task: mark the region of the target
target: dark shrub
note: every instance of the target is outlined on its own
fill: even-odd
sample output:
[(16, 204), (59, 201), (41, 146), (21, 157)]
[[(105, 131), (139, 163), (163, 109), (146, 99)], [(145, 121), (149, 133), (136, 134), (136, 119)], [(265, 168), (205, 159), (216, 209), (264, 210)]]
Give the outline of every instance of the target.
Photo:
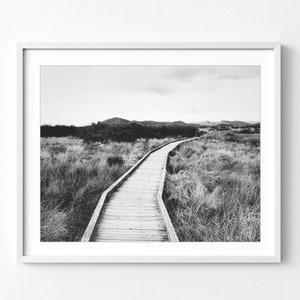
[(64, 136), (75, 136), (83, 139), (85, 143), (98, 142), (103, 142), (105, 143), (109, 141), (126, 142), (132, 142), (140, 138), (153, 138), (176, 137), (191, 137), (199, 135), (197, 127), (192, 125), (184, 124), (164, 123), (154, 122), (150, 124), (133, 122), (129, 121), (122, 125), (111, 125), (103, 122), (93, 123), (88, 126), (77, 127), (73, 126), (61, 126), (41, 125), (41, 137)]
[(112, 156), (108, 158), (107, 161), (108, 166), (119, 165), (123, 165), (124, 163), (124, 161), (122, 157), (120, 156)]
[(177, 153), (173, 150), (169, 152), (169, 157), (174, 157), (176, 154)]

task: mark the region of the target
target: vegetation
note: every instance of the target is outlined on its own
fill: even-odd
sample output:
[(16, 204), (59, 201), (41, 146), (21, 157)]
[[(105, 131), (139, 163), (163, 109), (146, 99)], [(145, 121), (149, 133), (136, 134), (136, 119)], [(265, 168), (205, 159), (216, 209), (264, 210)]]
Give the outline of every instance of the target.
[(170, 140), (171, 139), (153, 139), (149, 140), (143, 139), (139, 139), (132, 143), (124, 142), (96, 143), (84, 143), (82, 139), (68, 137), (41, 138), (41, 241), (79, 241), (81, 238), (95, 208), (102, 192), (108, 187), (124, 173), (148, 151)]
[(206, 122), (190, 125), (180, 122), (155, 122), (151, 121), (133, 122), (118, 118), (113, 118), (102, 122), (94, 123), (89, 126), (80, 127), (70, 126), (41, 126), (41, 241), (76, 241), (80, 240), (103, 191), (122, 175), (148, 151), (166, 142), (179, 137), (202, 136), (197, 140), (180, 146), (171, 152), (168, 162), (164, 193), (164, 199), (172, 221), (180, 241), (260, 241), (260, 124), (253, 124), (237, 121), (233, 122), (223, 121), (218, 123)]
[(260, 138), (258, 133), (251, 134), (235, 133), (230, 130), (226, 132), (213, 130), (205, 134), (198, 140), (182, 145), (171, 153), (168, 163), (164, 194), (164, 198), (168, 211), (180, 241), (245, 241), (260, 241)]
[(92, 123), (91, 125), (82, 127), (68, 126), (55, 126), (45, 125), (41, 126), (41, 137), (56, 137), (71, 136), (81, 138), (87, 143), (115, 141), (120, 142), (132, 142), (143, 137), (147, 139), (152, 138), (160, 139), (168, 137), (191, 137), (196, 135), (198, 131), (196, 126), (186, 124), (183, 122), (159, 122), (147, 121), (143, 122), (131, 121), (119, 118), (113, 118), (102, 122)]

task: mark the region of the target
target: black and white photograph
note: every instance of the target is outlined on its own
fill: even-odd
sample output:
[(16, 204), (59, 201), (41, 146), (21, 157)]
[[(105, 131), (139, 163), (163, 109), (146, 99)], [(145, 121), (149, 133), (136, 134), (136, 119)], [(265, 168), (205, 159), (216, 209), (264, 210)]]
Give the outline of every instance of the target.
[(37, 1), (3, 0), (0, 5), (1, 103), (2, 140), (1, 155), (1, 211), (0, 300), (81, 300), (87, 297), (91, 300), (184, 300), (199, 298), (206, 300), (300, 300), (300, 286), (297, 281), (300, 276), (299, 199), (300, 153), (300, 83), (300, 1), (158, 1), (102, 1)]
[(40, 179), (41, 195), (40, 218), (41, 223), (40, 238), (43, 242), (244, 242), (260, 242), (260, 93), (261, 71), (260, 66), (250, 65), (189, 65), (94, 66), (41, 66), (41, 108)]

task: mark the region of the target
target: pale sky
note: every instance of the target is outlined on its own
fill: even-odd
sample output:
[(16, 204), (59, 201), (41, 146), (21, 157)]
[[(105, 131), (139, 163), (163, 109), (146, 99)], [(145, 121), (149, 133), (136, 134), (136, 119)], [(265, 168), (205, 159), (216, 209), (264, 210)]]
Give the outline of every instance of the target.
[(116, 117), (140, 121), (146, 120), (165, 121), (177, 121), (192, 122), (230, 120), (255, 121), (260, 121), (260, 66), (255, 66), (41, 66), (41, 124), (87, 125), (93, 122), (102, 121), (109, 118)]

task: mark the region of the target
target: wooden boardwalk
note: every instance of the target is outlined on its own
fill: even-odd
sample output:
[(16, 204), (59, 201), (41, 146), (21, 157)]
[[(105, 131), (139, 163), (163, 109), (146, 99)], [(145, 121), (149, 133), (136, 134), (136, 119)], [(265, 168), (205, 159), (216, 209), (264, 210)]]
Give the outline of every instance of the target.
[(163, 187), (166, 169), (166, 164), (169, 152), (181, 143), (192, 139), (178, 141), (172, 142), (148, 154), (138, 162), (136, 167), (129, 170), (127, 175), (123, 178), (105, 194), (104, 199), (100, 200), (89, 225), (81, 241), (110, 242), (155, 242), (178, 241), (177, 237), (161, 197), (163, 191)]

